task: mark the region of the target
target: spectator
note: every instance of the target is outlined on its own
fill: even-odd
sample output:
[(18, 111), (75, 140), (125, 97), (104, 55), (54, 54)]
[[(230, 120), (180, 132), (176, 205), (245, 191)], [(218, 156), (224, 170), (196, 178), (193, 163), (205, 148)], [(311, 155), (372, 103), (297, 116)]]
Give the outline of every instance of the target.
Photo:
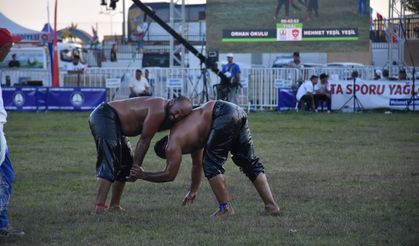
[[(303, 67), (300, 56), (300, 53), (297, 51), (296, 50), (293, 54), (293, 61), (289, 62), (287, 65), (287, 67), (293, 68), (302, 69)], [(295, 92), (303, 81), (304, 81), (302, 72), (300, 72), (298, 77), (296, 79), (292, 85), (293, 92), (294, 90)]]
[(379, 69), (378, 68), (374, 70), (374, 80), (380, 80), (382, 78), (382, 74), (383, 72)]
[(314, 99), (313, 95), (314, 91), (314, 85), (316, 85), (318, 81), (318, 76), (316, 75), (312, 75), (310, 79), (310, 80), (305, 81), (298, 89), (296, 97), (297, 101), (296, 109), (297, 113), (299, 109), (307, 111), (313, 111), (315, 110), (314, 105)]
[(419, 27), (415, 27), (413, 30), (416, 38), (419, 38)]
[(358, 0), (357, 3), (357, 11), (358, 15), (366, 15), (367, 13), (367, 1), (365, 0)]
[(400, 69), (399, 72), (399, 80), (406, 80), (407, 78), (407, 74), (405, 69)]
[(282, 5), (284, 5), (285, 11), (285, 18), (288, 18), (289, 16), (289, 7), (290, 1), (288, 0), (277, 0), (277, 2), (274, 15), (273, 18), (275, 20), (277, 20), (279, 12), (282, 7)]
[(329, 114), (331, 111), (331, 96), (330, 87), (328, 79), (328, 75), (324, 73), (323, 72), (320, 76), (320, 83), (317, 83), (314, 87), (315, 95), (314, 93), (315, 109), (319, 108), (319, 103), (320, 105), (322, 113), (324, 109), (324, 104), (326, 101), (327, 111)]
[(150, 74), (148, 69), (145, 69), (144, 76), (147, 81), (148, 82), (150, 87), (150, 92), (149, 90), (150, 97), (153, 93), (154, 84), (153, 86), (154, 83), (154, 80), (150, 78)]
[(67, 66), (67, 71), (83, 71), (85, 67), (80, 61), (80, 57), (78, 55), (74, 55), (73, 58), (73, 62), (68, 65)]
[(144, 76), (146, 80), (150, 83), (149, 76), (149, 70), (147, 69), (145, 69), (145, 73)]
[(142, 77), (142, 71), (139, 69), (137, 69), (135, 75), (135, 80), (131, 81), (129, 85), (130, 91), (131, 92), (129, 97), (131, 98), (135, 97), (144, 96), (150, 96), (150, 86), (146, 78)]
[(389, 70), (388, 69), (384, 69), (382, 73), (382, 79), (385, 80), (389, 80)]
[(13, 54), (12, 56), (12, 60), (9, 62), (8, 67), (11, 68), (19, 68), (20, 66), (20, 62), (17, 60), (16, 55), (17, 54)]
[[(307, 9), (307, 13), (306, 20), (309, 21), (313, 19), (314, 19), (315, 16), (316, 18), (319, 17), (318, 10), (318, 0), (308, 0)], [(313, 18), (313, 13), (314, 15), (314, 17)]]
[(117, 47), (115, 43), (112, 46), (110, 53), (110, 61), (113, 62), (117, 62)]
[(227, 61), (228, 63), (222, 66), (222, 73), (224, 73), (229, 80), (229, 88), (226, 100), (231, 102), (235, 104), (238, 104), (238, 91), (240, 86), (241, 72), (239, 65), (233, 62), (234, 56), (232, 53), (228, 53), (230, 54), (227, 54)]
[[(15, 180), (15, 174), (11, 162), (9, 155), (9, 152), (5, 136), (4, 135), (3, 128), (7, 118), (7, 113), (4, 108), (2, 95), (0, 86), (0, 237), (15, 236), (22, 236), (25, 234), (23, 231), (13, 228), (10, 224), (8, 218), (8, 208), (10, 198), (12, 191), (12, 184)], [(13, 42), (18, 42), (20, 38), (11, 36), (10, 32), (4, 28), (0, 28), (0, 61), (3, 61), (13, 44)]]
[(301, 59), (300, 57), (300, 53), (297, 51), (293, 53), (293, 61), (291, 61), (288, 65), (288, 67), (301, 69), (302, 67)]

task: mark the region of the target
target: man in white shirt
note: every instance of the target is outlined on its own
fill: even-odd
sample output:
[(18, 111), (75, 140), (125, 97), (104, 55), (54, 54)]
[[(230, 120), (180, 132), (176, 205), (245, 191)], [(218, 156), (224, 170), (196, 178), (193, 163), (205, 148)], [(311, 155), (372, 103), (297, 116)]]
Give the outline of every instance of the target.
[(66, 66), (68, 72), (69, 71), (83, 71), (85, 67), (80, 61), (80, 57), (78, 56), (74, 56), (73, 59), (72, 63), (71, 63)]
[(318, 81), (318, 76), (316, 75), (312, 75), (309, 80), (304, 82), (298, 89), (296, 97), (297, 101), (296, 110), (300, 109), (308, 111), (313, 111), (315, 110), (314, 105), (314, 99), (313, 95), (314, 91), (314, 85), (316, 85)]
[[(10, 225), (8, 217), (8, 212), (9, 202), (12, 191), (12, 184), (15, 180), (15, 175), (9, 155), (9, 152), (5, 136), (3, 131), (3, 127), (7, 120), (7, 113), (5, 110), (3, 102), (1, 87), (0, 88), (0, 237), (17, 236), (23, 236), (25, 233), (22, 231), (14, 228)], [(0, 28), (0, 61), (3, 61), (6, 56), (9, 52), (14, 42), (20, 42), (20, 37), (12, 36), (8, 30), (4, 28)]]
[(137, 68), (135, 78), (133, 81), (131, 81), (129, 85), (130, 91), (131, 92), (129, 97), (131, 98), (133, 97), (146, 96), (150, 96), (150, 86), (147, 80), (147, 79), (142, 76), (142, 72), (139, 68), (138, 70)]

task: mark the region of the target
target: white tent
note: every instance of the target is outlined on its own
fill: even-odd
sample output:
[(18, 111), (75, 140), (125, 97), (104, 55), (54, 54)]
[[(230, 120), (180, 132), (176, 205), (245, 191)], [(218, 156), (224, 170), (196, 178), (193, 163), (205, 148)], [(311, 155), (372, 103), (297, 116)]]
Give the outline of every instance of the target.
[(44, 32), (29, 29), (18, 24), (11, 20), (2, 13), (0, 11), (0, 27), (3, 28), (7, 28), (13, 35), (17, 35), (21, 37), (21, 42), (28, 42), (32, 43), (37, 42), (48, 42), (49, 34)]

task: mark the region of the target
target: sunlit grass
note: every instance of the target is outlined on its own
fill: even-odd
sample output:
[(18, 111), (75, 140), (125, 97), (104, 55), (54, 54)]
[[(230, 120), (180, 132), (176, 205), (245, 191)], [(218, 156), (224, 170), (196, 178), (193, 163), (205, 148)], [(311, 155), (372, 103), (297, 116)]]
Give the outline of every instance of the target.
[[(189, 207), (181, 207), (180, 203), (190, 184), (190, 158), (186, 156), (177, 179), (173, 183), (157, 184), (140, 181), (127, 185), (122, 202), (128, 213), (95, 217), (90, 215), (95, 195), (95, 146), (87, 123), (88, 113), (10, 113), (5, 130), (17, 176), (10, 208), (10, 219), (15, 226), (26, 231), (26, 236), (20, 239), (0, 240), (1, 244), (14, 245), (291, 245), (419, 245), (419, 114), (395, 113), (388, 115), (377, 113), (345, 114), (304, 114), (267, 112), (251, 114), (249, 120), (256, 151), (262, 160), (275, 197), (284, 212), (284, 216), (277, 218), (260, 216), (263, 206), (252, 185), (230, 160), (226, 164), (226, 176), (237, 215), (227, 220), (219, 220), (208, 217), (217, 205), (207, 181), (203, 180), (196, 202)], [(165, 163), (149, 152), (144, 163), (146, 170), (161, 170)], [(159, 133), (154, 140), (158, 140), (163, 134)]]

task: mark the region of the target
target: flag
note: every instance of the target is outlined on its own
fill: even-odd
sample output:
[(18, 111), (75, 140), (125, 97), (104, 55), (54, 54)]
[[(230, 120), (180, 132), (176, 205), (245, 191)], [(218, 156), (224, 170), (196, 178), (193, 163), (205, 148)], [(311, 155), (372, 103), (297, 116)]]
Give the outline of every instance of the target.
[(57, 10), (58, 0), (55, 0), (54, 20), (54, 48), (53, 65), (53, 75), (52, 86), (54, 87), (58, 87), (60, 86), (59, 77), (59, 71), (58, 56), (57, 37)]

